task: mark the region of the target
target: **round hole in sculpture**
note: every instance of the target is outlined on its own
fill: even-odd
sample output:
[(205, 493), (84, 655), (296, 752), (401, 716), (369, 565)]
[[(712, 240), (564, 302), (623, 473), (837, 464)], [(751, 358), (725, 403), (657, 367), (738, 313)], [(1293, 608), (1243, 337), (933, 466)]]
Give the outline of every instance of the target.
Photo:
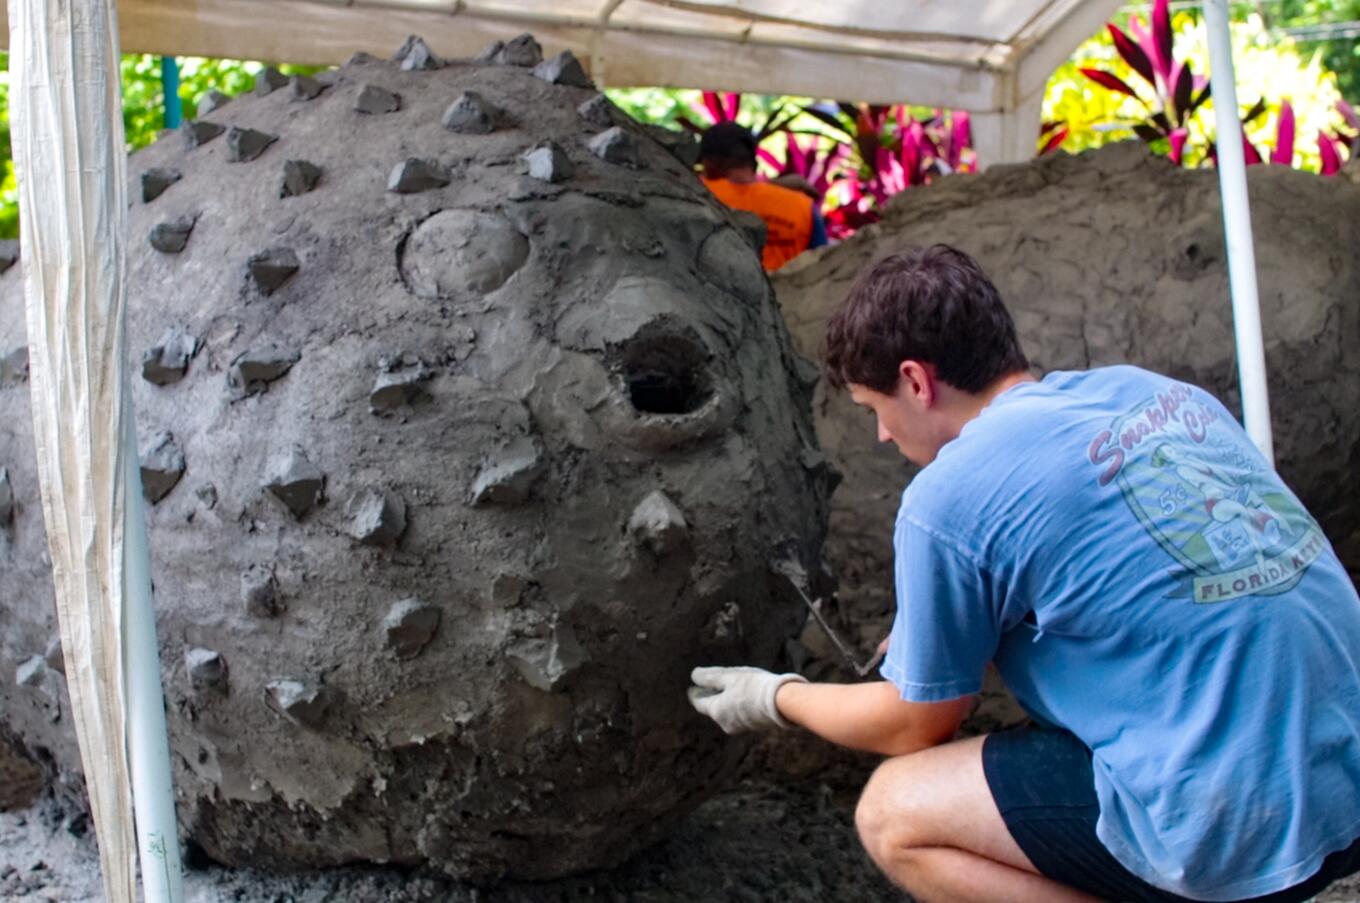
[(698, 339), (691, 334), (646, 329), (619, 349), (618, 367), (630, 402), (636, 411), (643, 414), (682, 415), (692, 413), (704, 405), (714, 393), (707, 366), (707, 353)]

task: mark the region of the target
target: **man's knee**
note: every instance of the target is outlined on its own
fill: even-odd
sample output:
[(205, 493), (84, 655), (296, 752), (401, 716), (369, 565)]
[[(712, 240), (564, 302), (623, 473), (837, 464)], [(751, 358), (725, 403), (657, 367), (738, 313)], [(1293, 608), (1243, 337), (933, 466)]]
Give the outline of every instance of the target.
[(912, 770), (911, 755), (883, 762), (870, 778), (862, 792), (855, 811), (855, 825), (862, 844), (873, 860), (881, 864), (887, 859), (897, 859), (922, 841), (920, 831), (921, 803), (909, 777)]

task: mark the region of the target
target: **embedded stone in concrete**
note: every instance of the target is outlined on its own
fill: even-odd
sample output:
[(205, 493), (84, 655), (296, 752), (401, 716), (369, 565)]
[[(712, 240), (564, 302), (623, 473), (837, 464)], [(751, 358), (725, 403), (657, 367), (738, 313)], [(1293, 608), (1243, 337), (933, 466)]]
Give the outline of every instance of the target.
[(564, 50), (554, 57), (538, 63), (532, 71), (535, 76), (551, 84), (582, 88), (592, 87), (593, 85), (580, 62), (570, 50)]
[(444, 64), (442, 60), (432, 52), (423, 39), (411, 34), (393, 56), (392, 60), (398, 63), (401, 69), (407, 71), (440, 69)]
[(500, 65), (510, 65), (524, 67), (534, 67), (543, 60), (541, 47), (531, 34), (523, 33), (504, 43), (497, 41), (483, 51), (479, 57), (480, 61), (487, 61)]
[(489, 459), (480, 470), (473, 484), (471, 498), (474, 505), (510, 506), (521, 504), (527, 499), (535, 482), (544, 470), (544, 464), (538, 442), (531, 437), (518, 437), (503, 450)]
[(369, 399), (370, 409), (373, 413), (386, 414), (395, 412), (413, 403), (423, 394), (421, 383), (431, 378), (432, 374), (423, 365), (398, 369), (380, 371), (370, 392)]
[(297, 272), (300, 267), (300, 263), (296, 254), (291, 248), (283, 247), (270, 248), (251, 256), (247, 263), (248, 273), (263, 294), (270, 295)]
[(0, 356), (0, 388), (6, 388), (27, 382), (29, 369), (28, 349), (26, 345), (22, 345)]
[(330, 86), (327, 83), (315, 78), (303, 75), (298, 75), (289, 80), (289, 100), (297, 102), (312, 101)]
[(372, 84), (365, 83), (361, 88), (356, 98), (353, 109), (358, 112), (368, 114), (382, 114), (395, 112), (401, 109), (401, 95)]
[(406, 660), (416, 657), (430, 642), (437, 631), (441, 618), (441, 609), (415, 598), (407, 598), (393, 604), (382, 623), (385, 639), (385, 646), (399, 659)]
[(168, 385), (179, 381), (185, 374), (193, 357), (198, 353), (199, 341), (195, 336), (178, 327), (170, 327), (162, 335), (158, 342), (142, 355), (141, 370), (143, 378), (156, 385)]
[(574, 166), (562, 148), (553, 140), (547, 140), (523, 154), (523, 158), (527, 165), (527, 174), (532, 178), (552, 183), (564, 181), (574, 175)]
[(181, 126), (181, 130), (184, 135), (186, 147), (190, 149), (196, 148), (211, 141), (226, 131), (226, 127), (213, 122), (201, 120), (186, 120)]
[(182, 178), (182, 174), (176, 170), (165, 168), (152, 168), (145, 171), (141, 177), (142, 197), (143, 203), (149, 203), (157, 198), (173, 184)]
[(289, 160), (285, 162), (280, 196), (284, 198), (298, 196), (312, 191), (318, 183), (322, 175), (322, 169), (317, 165), (305, 160)]
[(64, 654), (59, 633), (50, 638), (44, 653), (44, 659), (51, 670), (65, 677)]
[(241, 352), (231, 363), (228, 374), (228, 384), (238, 396), (242, 397), (259, 394), (267, 391), (269, 384), (287, 374), (291, 368), (300, 358), (300, 353), (271, 344)]
[(300, 519), (321, 503), (324, 485), (324, 473), (308, 459), (302, 449), (295, 447), (278, 455), (271, 461), (265, 485), (265, 489), (282, 503), (295, 517)]
[(638, 144), (632, 134), (616, 126), (593, 137), (588, 143), (588, 147), (596, 156), (610, 163), (635, 167), (639, 165), (640, 159)]
[(347, 531), (355, 539), (364, 544), (383, 547), (395, 547), (406, 528), (406, 506), (400, 496), (375, 487), (367, 487), (351, 496), (346, 505)]
[(196, 222), (195, 218), (191, 216), (185, 216), (161, 222), (152, 227), (148, 237), (151, 246), (162, 253), (173, 254), (181, 252), (186, 246)]
[(577, 106), (577, 111), (581, 118), (591, 125), (601, 129), (609, 128), (615, 125), (614, 106), (604, 93), (598, 93)]
[(240, 576), (240, 595), (243, 608), (248, 615), (259, 618), (271, 618), (277, 616), (282, 610), (276, 579), (272, 570), (261, 565), (251, 564)]
[(147, 501), (154, 505), (167, 495), (178, 484), (184, 473), (186, 465), (184, 454), (175, 441), (173, 435), (165, 430), (153, 436), (139, 453), (143, 494)]
[(265, 96), (288, 85), (290, 78), (274, 67), (265, 67), (256, 77), (254, 85), (254, 93), (258, 96)]
[(382, 62), (380, 58), (372, 54), (365, 51), (358, 51), (351, 55), (346, 62), (345, 66), (362, 66)]
[(41, 686), (47, 674), (47, 666), (43, 656), (35, 655), (27, 659), (18, 666), (15, 673), (15, 680), (18, 685), (33, 688)]
[(467, 91), (462, 94), (447, 108), (442, 117), (441, 122), (446, 129), (461, 134), (488, 134), (496, 130), (501, 112), (476, 91)]
[(529, 241), (501, 214), (455, 209), (441, 211), (423, 222), (406, 242), (401, 255), (401, 270), (407, 284), (418, 297), (433, 299), (455, 299), (468, 294), (486, 294), (500, 288), (523, 266), (529, 255)]
[(196, 109), (197, 116), (201, 118), (226, 105), (232, 98), (228, 95), (214, 89), (209, 89), (198, 102)]
[(257, 158), (273, 143), (277, 140), (277, 136), (252, 129), (233, 126), (228, 129), (226, 140), (228, 149), (227, 158), (229, 162), (250, 162)]
[(450, 171), (436, 161), (414, 158), (409, 158), (396, 166), (390, 174), (387, 187), (388, 192), (410, 194), (443, 187), (449, 184), (451, 177)]
[(187, 649), (184, 658), (187, 673), (193, 690), (197, 692), (208, 690), (221, 692), (226, 690), (227, 682), (227, 670), (225, 661), (217, 651), (199, 647)]
[(581, 646), (570, 626), (565, 624), (559, 624), (551, 629), (548, 636), (540, 638), (533, 637), (522, 640), (507, 648), (507, 658), (528, 684), (540, 690), (551, 692), (557, 689), (568, 676), (589, 660), (589, 656)]
[(659, 556), (667, 555), (683, 546), (688, 536), (688, 524), (679, 507), (664, 493), (659, 490), (652, 490), (634, 509), (628, 523), (628, 532), (635, 542), (646, 547)]
[(322, 725), (331, 701), (331, 694), (325, 687), (312, 682), (298, 679), (282, 679), (269, 682), (266, 688), (267, 704), (279, 714), (300, 726), (316, 729)]
[(15, 504), (14, 495), (7, 468), (0, 467), (0, 526), (8, 525), (13, 519)]

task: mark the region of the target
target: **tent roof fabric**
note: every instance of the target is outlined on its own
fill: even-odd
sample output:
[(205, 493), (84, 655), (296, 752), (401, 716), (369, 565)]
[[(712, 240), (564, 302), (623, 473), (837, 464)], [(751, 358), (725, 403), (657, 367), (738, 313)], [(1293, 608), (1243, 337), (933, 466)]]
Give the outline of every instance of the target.
[(585, 62), (598, 82), (612, 86), (651, 85), (806, 95), (960, 108), (983, 114), (1011, 111), (1042, 87), (1052, 70), (1121, 5), (1121, 0), (635, 0), (119, 0), (121, 44), (125, 51), (256, 59), (301, 63), (340, 63), (358, 49), (386, 56), (410, 34), (421, 34), (436, 52), (451, 57), (471, 57), (490, 41), (530, 30), (550, 53), (570, 48)]

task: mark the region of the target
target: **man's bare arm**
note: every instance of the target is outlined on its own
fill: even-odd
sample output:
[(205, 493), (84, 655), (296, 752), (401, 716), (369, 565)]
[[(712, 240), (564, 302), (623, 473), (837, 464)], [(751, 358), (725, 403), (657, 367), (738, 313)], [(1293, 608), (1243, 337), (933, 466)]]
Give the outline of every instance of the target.
[(887, 681), (839, 684), (789, 682), (779, 687), (775, 699), (780, 714), (788, 721), (801, 726), (829, 741), (845, 747), (892, 756), (903, 755), (941, 744), (952, 739), (972, 703), (971, 695), (943, 702), (921, 703), (904, 701), (895, 687)]

